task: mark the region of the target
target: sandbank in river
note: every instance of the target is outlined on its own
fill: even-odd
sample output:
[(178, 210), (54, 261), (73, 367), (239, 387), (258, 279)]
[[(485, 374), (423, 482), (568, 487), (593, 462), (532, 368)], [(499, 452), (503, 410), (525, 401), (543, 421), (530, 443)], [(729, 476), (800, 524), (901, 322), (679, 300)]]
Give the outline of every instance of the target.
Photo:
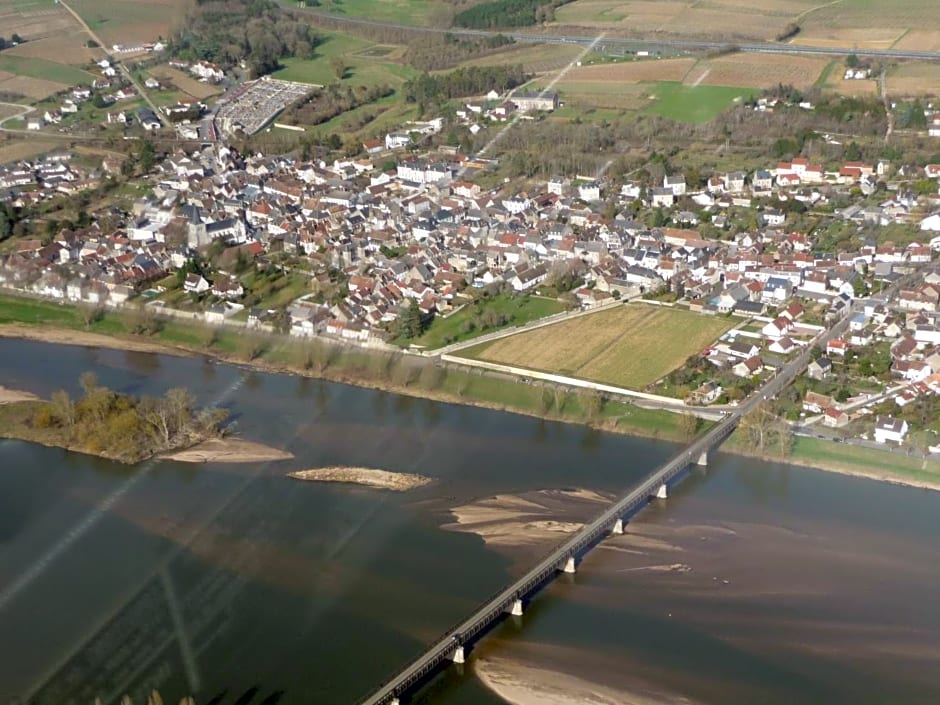
[(393, 472), (375, 469), (356, 467), (335, 466), (331, 467), (304, 470), (288, 473), (288, 477), (304, 481), (327, 482), (354, 484), (380, 489), (403, 492), (423, 486), (432, 482), (431, 478), (416, 474)]
[(293, 459), (292, 453), (258, 443), (235, 438), (221, 438), (208, 440), (186, 449), (160, 455), (162, 459), (191, 463), (219, 462), (224, 463), (253, 463)]
[(10, 389), (0, 385), (0, 405), (17, 403), (29, 401), (38, 401), (39, 397), (29, 392)]

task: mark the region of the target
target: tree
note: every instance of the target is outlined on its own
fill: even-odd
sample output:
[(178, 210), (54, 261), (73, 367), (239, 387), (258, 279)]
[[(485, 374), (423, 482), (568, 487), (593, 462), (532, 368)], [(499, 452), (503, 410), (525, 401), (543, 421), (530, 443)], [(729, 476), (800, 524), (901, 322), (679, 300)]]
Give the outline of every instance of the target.
[(335, 77), (339, 80), (341, 80), (346, 76), (347, 66), (344, 60), (339, 56), (334, 56), (330, 61), (330, 65)]
[(75, 423), (76, 417), (76, 409), (75, 404), (71, 399), (67, 392), (63, 390), (58, 390), (52, 394), (51, 403), (54, 415), (60, 424), (66, 428), (71, 429)]
[(400, 314), (399, 321), (399, 328), (401, 336), (408, 339), (418, 338), (422, 332), (422, 324), (421, 313), (417, 301), (412, 298), (407, 308)]
[(845, 63), (848, 68), (857, 68), (860, 63), (859, 57), (855, 53), (851, 53), (846, 57), (846, 61)]
[(679, 420), (679, 430), (685, 440), (690, 441), (696, 436), (700, 426), (700, 420), (698, 416), (690, 412), (681, 413)]
[(742, 418), (739, 428), (744, 434), (749, 445), (759, 453), (765, 453), (771, 448), (777, 447), (779, 455), (784, 456), (788, 455), (792, 445), (792, 432), (788, 423), (783, 419), (779, 417), (769, 402), (764, 402)]
[(584, 407), (590, 421), (597, 419), (603, 411), (606, 401), (602, 393), (596, 390), (592, 390), (584, 395)]

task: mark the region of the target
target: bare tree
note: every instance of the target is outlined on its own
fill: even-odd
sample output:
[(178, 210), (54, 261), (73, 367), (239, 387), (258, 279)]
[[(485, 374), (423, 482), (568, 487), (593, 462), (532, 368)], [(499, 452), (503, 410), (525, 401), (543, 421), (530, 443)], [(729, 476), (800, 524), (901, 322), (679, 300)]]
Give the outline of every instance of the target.
[(75, 422), (76, 412), (75, 404), (71, 399), (68, 393), (62, 389), (52, 393), (51, 400), (54, 414), (61, 424), (68, 428), (72, 428)]
[(678, 425), (680, 433), (685, 440), (692, 440), (696, 435), (700, 426), (700, 419), (694, 414), (690, 412), (686, 412), (680, 415)]

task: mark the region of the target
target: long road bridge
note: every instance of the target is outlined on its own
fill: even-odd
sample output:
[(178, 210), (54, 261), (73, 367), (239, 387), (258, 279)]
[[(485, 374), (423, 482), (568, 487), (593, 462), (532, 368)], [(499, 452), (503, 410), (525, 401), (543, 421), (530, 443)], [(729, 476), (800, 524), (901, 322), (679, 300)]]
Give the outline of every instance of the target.
[(791, 361), (747, 400), (731, 411), (710, 430), (652, 473), (636, 487), (612, 504), (591, 522), (554, 549), (526, 573), (486, 602), (468, 618), (447, 632), (418, 658), (385, 683), (374, 693), (363, 701), (361, 705), (399, 705), (401, 699), (411, 693), (449, 662), (463, 663), (468, 649), (508, 614), (522, 616), (525, 603), (562, 573), (575, 573), (579, 560), (608, 535), (622, 534), (625, 521), (639, 512), (656, 498), (666, 499), (670, 486), (678, 484), (692, 465), (707, 465), (708, 454), (722, 443), (735, 430), (743, 416), (764, 401), (774, 397), (805, 369), (811, 358), (813, 346), (839, 336), (847, 328), (849, 319), (857, 309), (854, 305), (834, 326), (818, 335), (795, 359)]

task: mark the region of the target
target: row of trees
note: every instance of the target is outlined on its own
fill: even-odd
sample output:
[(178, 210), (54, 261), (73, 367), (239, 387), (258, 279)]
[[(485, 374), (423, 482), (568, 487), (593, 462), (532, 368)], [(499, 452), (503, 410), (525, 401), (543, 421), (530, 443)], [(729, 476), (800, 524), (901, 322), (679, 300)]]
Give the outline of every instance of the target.
[(283, 118), (287, 123), (309, 125), (318, 125), (328, 121), (337, 116), (354, 109), (377, 101), (394, 93), (394, 89), (385, 84), (368, 87), (331, 84), (323, 90), (303, 98), (285, 111)]
[(172, 39), (171, 51), (182, 58), (189, 60), (209, 60), (230, 68), (245, 60), (253, 76), (264, 75), (276, 69), (281, 58), (294, 56), (305, 59), (313, 57), (317, 37), (309, 25), (293, 21), (273, 0), (197, 0), (185, 22)]
[(74, 401), (65, 390), (54, 392), (50, 402), (39, 407), (34, 414), (31, 423), (38, 428), (59, 430), (65, 445), (75, 444), (90, 452), (99, 453), (129, 462), (135, 462), (161, 451), (182, 447), (219, 434), (229, 412), (223, 409), (196, 409), (194, 396), (184, 388), (171, 389), (162, 397), (135, 397), (120, 393), (100, 385), (93, 372), (85, 372), (80, 379), (83, 395)]
[(483, 94), (491, 90), (504, 92), (524, 83), (528, 77), (520, 64), (496, 66), (473, 66), (460, 68), (445, 74), (434, 75), (425, 73), (405, 83), (403, 87), (403, 95), (407, 101), (423, 105), (436, 104), (455, 98)]
[(514, 27), (527, 26), (554, 21), (554, 9), (571, 0), (491, 0), (473, 6), (456, 14), (453, 21), (456, 26), (485, 29), (500, 27)]
[(406, 63), (421, 71), (436, 71), (446, 69), (474, 57), (494, 52), (514, 44), (514, 40), (502, 34), (481, 37), (463, 38), (448, 33), (441, 36), (435, 36), (410, 43), (403, 57)]

